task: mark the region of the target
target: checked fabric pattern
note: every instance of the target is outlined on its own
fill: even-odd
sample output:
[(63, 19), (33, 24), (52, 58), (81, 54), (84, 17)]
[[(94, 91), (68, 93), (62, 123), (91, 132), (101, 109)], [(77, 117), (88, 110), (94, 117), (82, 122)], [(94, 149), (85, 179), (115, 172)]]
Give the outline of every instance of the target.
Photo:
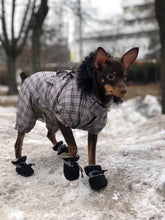
[(59, 128), (57, 121), (57, 119), (67, 126), (71, 128), (76, 128), (88, 131), (93, 134), (97, 134), (103, 129), (106, 124), (107, 118), (107, 109), (111, 106), (112, 102), (105, 106), (98, 100), (94, 94), (87, 96), (83, 95), (82, 91), (77, 88), (76, 77), (71, 71), (66, 71), (60, 72), (39, 72), (32, 75), (25, 80), (20, 90), (18, 98), (17, 109), (16, 122), (15, 129), (19, 131), (27, 133), (35, 126), (36, 120), (42, 117), (46, 123), (46, 128), (50, 131), (56, 132)]

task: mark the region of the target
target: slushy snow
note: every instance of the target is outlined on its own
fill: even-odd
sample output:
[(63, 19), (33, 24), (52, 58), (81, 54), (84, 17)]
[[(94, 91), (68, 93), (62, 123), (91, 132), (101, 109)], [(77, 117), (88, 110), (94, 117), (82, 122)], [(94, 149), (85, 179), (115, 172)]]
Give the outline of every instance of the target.
[[(152, 96), (146, 96), (144, 99), (139, 97), (125, 101), (122, 105), (113, 106), (108, 113), (108, 120), (107, 125), (99, 135), (97, 150), (97, 164), (108, 170), (105, 174), (108, 180), (108, 186), (104, 189), (98, 192), (92, 190), (89, 185), (87, 175), (72, 182), (67, 181), (63, 175), (63, 161), (52, 149), (52, 145), (46, 137), (46, 132), (45, 124), (38, 121), (35, 128), (25, 137), (23, 149), (23, 155), (27, 155), (27, 162), (35, 163), (34, 169), (35, 173), (30, 177), (23, 177), (18, 175), (15, 171), (15, 166), (11, 165), (11, 161), (14, 157), (14, 146), (16, 135), (14, 128), (15, 120), (15, 113), (16, 109), (12, 107), (8, 108), (0, 107), (0, 137), (1, 150), (0, 159), (1, 163), (0, 170), (1, 175), (0, 184), (0, 219), (5, 220), (39, 220), (43, 219), (54, 220), (146, 220), (156, 220), (165, 219), (165, 116), (161, 114), (161, 108), (156, 98)], [(78, 152), (80, 156), (79, 165), (83, 167), (87, 165), (87, 132), (77, 130), (73, 130), (78, 146)], [(59, 141), (63, 139), (59, 131), (57, 137)]]

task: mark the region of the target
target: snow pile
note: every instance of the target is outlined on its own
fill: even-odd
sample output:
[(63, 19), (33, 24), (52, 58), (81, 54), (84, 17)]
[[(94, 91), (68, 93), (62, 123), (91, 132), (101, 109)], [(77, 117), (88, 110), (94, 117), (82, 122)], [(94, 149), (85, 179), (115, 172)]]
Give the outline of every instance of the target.
[(16, 112), (16, 108), (14, 107), (8, 107), (0, 106), (0, 114), (3, 113), (1, 114), (5, 113), (9, 113)]
[(145, 98), (139, 97), (138, 97), (134, 100), (136, 100), (136, 107), (137, 111), (138, 111), (143, 115), (148, 118), (150, 118), (161, 114), (161, 107), (156, 97), (149, 95), (148, 94)]
[[(46, 129), (44, 123), (38, 121), (35, 128), (31, 133), (26, 135), (22, 154), (27, 155), (28, 161), (36, 164), (34, 168), (35, 172), (33, 176), (27, 178), (17, 175), (15, 171), (15, 167), (10, 163), (14, 156), (14, 151), (13, 147), (15, 142), (16, 132), (13, 128), (15, 121), (15, 108), (0, 113), (0, 136), (1, 152), (0, 156), (1, 164), (0, 171), (1, 175), (0, 184), (0, 219), (19, 220), (23, 220), (27, 219), (34, 220), (46, 219), (50, 220), (54, 219), (61, 220), (98, 220), (117, 219), (121, 220), (164, 219), (165, 213), (165, 169), (164, 165), (165, 157), (165, 116), (160, 114), (160, 105), (156, 102), (154, 97), (148, 96), (144, 99), (137, 98), (129, 100), (118, 106), (114, 106), (110, 111), (108, 115), (108, 122), (106, 128), (100, 133), (97, 148), (97, 163), (107, 170), (106, 175), (109, 183), (107, 187), (99, 192), (92, 191), (89, 186), (87, 177), (71, 182), (67, 181), (63, 175), (63, 162), (61, 158), (56, 155), (46, 137)], [(78, 130), (74, 130), (74, 134), (77, 142), (80, 156), (79, 164), (83, 167), (87, 164), (87, 137), (86, 132)], [(59, 131), (57, 135), (58, 140), (63, 139)], [(151, 117), (153, 113), (156, 117)]]
[(162, 114), (161, 113), (161, 107), (157, 100), (157, 98), (153, 96), (149, 95), (148, 94), (145, 98), (139, 97), (134, 98), (126, 101), (121, 104), (122, 105), (113, 106), (110, 111), (108, 115), (108, 120), (107, 125), (102, 132), (113, 137), (116, 137), (116, 135), (120, 136), (128, 133), (137, 126), (146, 121), (147, 119), (148, 118)]
[(0, 96), (0, 105), (10, 106), (11, 105), (16, 105), (17, 100), (18, 96), (17, 95), (7, 96), (3, 95), (5, 96)]
[(0, 91), (3, 92), (7, 92), (8, 91), (8, 87), (6, 86), (0, 85)]

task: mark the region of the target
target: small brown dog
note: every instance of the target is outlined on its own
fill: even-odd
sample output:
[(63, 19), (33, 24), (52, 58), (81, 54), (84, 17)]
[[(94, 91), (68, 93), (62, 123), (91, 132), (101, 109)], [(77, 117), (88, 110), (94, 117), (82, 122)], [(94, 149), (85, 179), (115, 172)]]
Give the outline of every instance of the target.
[[(51, 72), (42, 72), (36, 73), (26, 79), (25, 80), (21, 88), (18, 99), (16, 127), (18, 134), (15, 146), (15, 152), (16, 160), (12, 163), (17, 164), (22, 161), (22, 146), (25, 133), (29, 132), (34, 126), (39, 113), (41, 113), (45, 120), (48, 131), (47, 138), (56, 146), (55, 148), (59, 153), (59, 145), (62, 157), (69, 161), (77, 161), (77, 146), (71, 130), (75, 128), (82, 129), (88, 131), (88, 161), (89, 165), (85, 170), (88, 176), (93, 175), (92, 172), (97, 171), (103, 175), (103, 171), (100, 166), (95, 165), (96, 161), (95, 159), (97, 138), (99, 132), (102, 130), (106, 123), (107, 117), (107, 110), (113, 102), (118, 103), (127, 91), (125, 83), (127, 71), (135, 60), (138, 54), (138, 48), (133, 48), (124, 54), (120, 59), (111, 57), (103, 48), (99, 47), (95, 52), (86, 57), (76, 72), (71, 71)], [(67, 151), (62, 142), (58, 143), (55, 136), (55, 133), (59, 128), (64, 137), (67, 144)], [(96, 187), (97, 189), (104, 187), (104, 184)], [(100, 182), (99, 181), (96, 177), (96, 182)], [(24, 81), (25, 76), (23, 76)]]

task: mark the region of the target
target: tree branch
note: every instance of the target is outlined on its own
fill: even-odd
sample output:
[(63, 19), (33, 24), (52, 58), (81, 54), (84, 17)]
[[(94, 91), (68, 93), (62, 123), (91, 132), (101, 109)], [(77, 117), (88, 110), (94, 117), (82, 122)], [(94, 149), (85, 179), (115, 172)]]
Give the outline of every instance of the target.
[(10, 47), (7, 33), (6, 26), (5, 15), (4, 0), (1, 0), (2, 10), (1, 23), (2, 21), (2, 28), (4, 39), (1, 38), (1, 40), (3, 44), (6, 51), (9, 51), (9, 47)]
[(22, 42), (18, 48), (17, 51), (17, 57), (19, 55), (22, 50), (23, 47), (26, 41), (27, 37), (28, 34), (30, 30), (33, 17), (36, 4), (36, 0), (34, 0), (33, 3), (31, 14), (29, 21), (29, 22), (26, 29), (24, 33), (24, 36)]
[(30, 6), (31, 0), (28, 0), (28, 2), (24, 15), (21, 26), (18, 36), (16, 40), (16, 42), (19, 41), (24, 28), (27, 16)]
[(11, 25), (11, 31), (12, 39), (12, 43), (13, 49), (15, 47), (15, 43), (14, 30), (14, 24), (15, 10), (15, 1), (17, 0), (13, 0), (12, 3), (12, 12)]
[(47, 0), (41, 0), (41, 3), (38, 10), (34, 15), (34, 19), (33, 28), (41, 29), (42, 25), (43, 25), (43, 21), (44, 21), (46, 16), (48, 12), (48, 8), (49, 9), (47, 4)]

